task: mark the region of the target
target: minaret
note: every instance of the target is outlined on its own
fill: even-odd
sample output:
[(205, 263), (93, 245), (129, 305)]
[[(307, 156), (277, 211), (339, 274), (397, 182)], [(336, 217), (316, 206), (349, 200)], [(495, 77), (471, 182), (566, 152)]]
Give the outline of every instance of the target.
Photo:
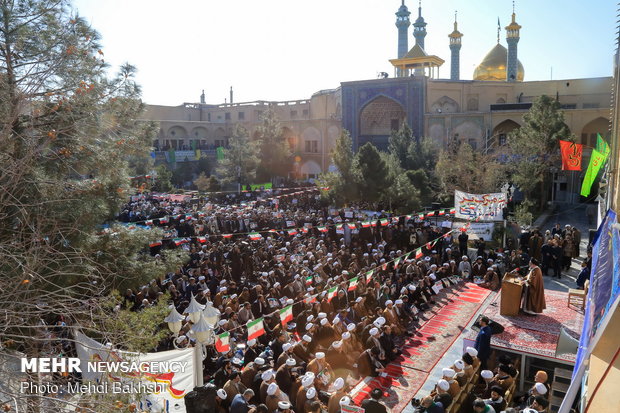
[(451, 71), (450, 80), (460, 80), (460, 59), (461, 39), (463, 34), (458, 31), (457, 24), (457, 13), (455, 12), (454, 30), (450, 35), (449, 33), (451, 56)]
[(417, 45), (424, 49), (424, 39), (427, 33), (425, 28), (427, 24), (421, 14), (421, 0), (420, 0), (419, 3), (418, 13), (419, 11), (418, 17), (413, 25), (414, 27), (414, 36)]
[(397, 18), (396, 22), (396, 26), (398, 29), (398, 53), (397, 55), (399, 59), (406, 55), (409, 49), (408, 46), (408, 30), (411, 24), (409, 17), (411, 13), (409, 12), (404, 0), (402, 0), (402, 4), (396, 14)]
[(518, 66), (517, 45), (520, 39), (519, 31), (522, 26), (516, 23), (515, 19), (516, 17), (514, 10), (514, 0), (513, 3), (512, 23), (505, 27), (508, 46), (507, 63), (507, 68), (506, 73), (508, 82), (513, 82), (517, 81)]

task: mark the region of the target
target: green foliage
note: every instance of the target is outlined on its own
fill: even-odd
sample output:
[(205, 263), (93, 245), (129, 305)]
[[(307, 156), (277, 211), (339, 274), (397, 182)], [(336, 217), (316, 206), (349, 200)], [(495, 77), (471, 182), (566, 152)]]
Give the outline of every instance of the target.
[(176, 168), (172, 172), (172, 182), (176, 187), (181, 188), (185, 187), (187, 182), (192, 181), (194, 174), (194, 168), (191, 162), (176, 162)]
[(575, 141), (564, 121), (564, 115), (559, 102), (551, 97), (543, 95), (536, 99), (530, 109), (523, 117), (524, 122), (522, 127), (511, 132), (508, 137), (508, 148), (511, 159), (510, 169), (512, 180), (519, 188), (525, 192), (528, 198), (539, 200), (543, 206), (546, 195), (545, 186), (549, 178), (550, 168), (560, 165), (559, 140)]
[(220, 191), (221, 187), (216, 177), (214, 176), (207, 177), (204, 172), (199, 175), (199, 177), (194, 180), (194, 184), (199, 191), (203, 192), (216, 191)]
[(218, 160), (218, 164), (216, 170), (221, 182), (226, 183), (240, 182), (243, 184), (250, 183), (255, 180), (257, 168), (260, 162), (258, 155), (261, 142), (250, 140), (248, 131), (241, 125), (237, 124), (229, 141), (229, 148), (223, 150), (224, 154), (223, 159)]
[(439, 157), (435, 170), (435, 175), (438, 177), (440, 188), (439, 198), (448, 203), (453, 200), (455, 189), (473, 193), (480, 193), (493, 192), (498, 190), (504, 179), (503, 167), (492, 157), (473, 150), (470, 145), (463, 143), (458, 148), (457, 152), (447, 151), (441, 151)]
[[(163, 325), (163, 321), (170, 311), (169, 306), (170, 296), (166, 294), (160, 296), (155, 304), (138, 311), (131, 311), (127, 309), (120, 309), (121, 295), (115, 290), (101, 302), (101, 315), (106, 331), (115, 332), (105, 336), (105, 340), (113, 343), (122, 350), (145, 353), (154, 351), (158, 343), (169, 334), (168, 329)], [(149, 288), (157, 288), (152, 283)]]
[(422, 205), (421, 200), (420, 192), (411, 181), (409, 177), (409, 171), (404, 170), (400, 165), (398, 160), (393, 154), (387, 153), (381, 153), (381, 156), (388, 168), (388, 185), (382, 191), (381, 201), (392, 211), (399, 213), (410, 213), (420, 209)]
[(388, 187), (392, 183), (387, 163), (381, 156), (376, 147), (370, 143), (367, 143), (360, 147), (354, 159), (354, 165), (356, 172), (356, 177), (358, 190), (363, 199), (370, 202), (377, 202), (383, 198), (384, 192)]
[(174, 271), (188, 259), (187, 254), (181, 250), (162, 250), (159, 258), (151, 257), (148, 244), (163, 237), (163, 232), (158, 229), (144, 230), (140, 229), (130, 230), (123, 226), (116, 225), (111, 227), (109, 231), (96, 235), (91, 235), (84, 247), (85, 252), (92, 257), (96, 266), (102, 269), (104, 288), (108, 291), (115, 289), (123, 291), (127, 288), (133, 288), (148, 282), (155, 277)]
[(172, 173), (165, 164), (160, 164), (155, 168), (156, 174), (155, 182), (153, 186), (152, 190), (156, 192), (160, 192), (164, 193), (172, 191), (173, 187), (171, 180), (173, 175)]
[(327, 200), (336, 205), (341, 206), (349, 202), (354, 202), (359, 198), (358, 195), (356, 179), (356, 172), (354, 164), (354, 156), (352, 148), (352, 140), (347, 130), (343, 130), (341, 134), (336, 141), (336, 144), (332, 153), (332, 160), (338, 171), (322, 173), (318, 181), (320, 187), (328, 187), (331, 189), (323, 193)]
[(259, 182), (265, 182), (270, 181), (275, 177), (286, 177), (291, 170), (292, 164), (292, 160), (291, 153), (288, 142), (284, 138), (281, 125), (276, 116), (274, 111), (270, 108), (261, 115), (260, 124), (257, 128), (257, 135), (260, 142), (260, 163), (257, 169), (257, 178)]
[(411, 154), (409, 151), (410, 146), (415, 144), (412, 131), (406, 122), (403, 122), (400, 130), (396, 131), (393, 130), (389, 139), (388, 152), (394, 156), (398, 161), (401, 168), (408, 169), (412, 167), (413, 160), (411, 158)]
[(408, 170), (405, 172), (407, 177), (413, 186), (417, 191), (419, 195), (419, 202), (422, 207), (426, 206), (430, 206), (434, 199), (435, 195), (433, 188), (431, 186), (431, 181), (426, 171), (422, 169), (418, 169), (414, 170)]
[(529, 200), (525, 200), (515, 207), (515, 219), (518, 224), (522, 226), (528, 226), (532, 225), (533, 219), (533, 215), (532, 211), (534, 208), (534, 203)]

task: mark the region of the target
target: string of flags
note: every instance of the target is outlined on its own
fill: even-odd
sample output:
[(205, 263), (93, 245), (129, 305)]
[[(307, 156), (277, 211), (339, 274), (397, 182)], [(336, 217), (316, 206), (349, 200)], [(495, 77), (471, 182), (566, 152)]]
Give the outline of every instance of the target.
[[(206, 243), (209, 237), (220, 237), (224, 239), (229, 239), (235, 236), (239, 237), (243, 236), (247, 236), (250, 240), (255, 241), (262, 239), (264, 234), (279, 234), (291, 236), (295, 236), (299, 234), (309, 234), (313, 224), (307, 223), (305, 226), (298, 228), (253, 230), (246, 232), (227, 233), (221, 234), (211, 234), (207, 236), (198, 236), (182, 238), (178, 237), (163, 238), (153, 242), (148, 246), (153, 247), (157, 247), (162, 245), (163, 241), (172, 240), (176, 246), (188, 243), (193, 239), (202, 244)], [(409, 214), (405, 215), (394, 216), (390, 218), (382, 218), (378, 220), (354, 221), (349, 221), (341, 223), (319, 225), (315, 227), (320, 233), (325, 233), (329, 232), (329, 228), (334, 227), (337, 234), (344, 234), (344, 229), (345, 225), (351, 230), (358, 230), (362, 228), (376, 227), (379, 226), (383, 227), (387, 226), (391, 223), (395, 224), (403, 217), (408, 221), (416, 216), (416, 214)], [(422, 221), (428, 218), (450, 215), (455, 215), (457, 209), (453, 208), (430, 211), (426, 213), (417, 214), (417, 220)], [(161, 219), (151, 220), (147, 225), (153, 225), (155, 220), (162, 224)], [(183, 215), (179, 214), (171, 217), (174, 219), (180, 219)], [(295, 221), (287, 221), (287, 225), (291, 226), (295, 225)], [(185, 215), (185, 220), (188, 221), (192, 219), (189, 215)], [(129, 229), (135, 229), (138, 227), (129, 225)], [(164, 223), (169, 223), (167, 216)]]
[[(238, 326), (216, 336), (216, 340), (215, 345), (217, 350), (221, 352), (226, 352), (230, 350), (230, 332), (245, 328), (248, 334), (248, 341), (259, 337), (265, 334), (264, 321), (264, 317), (269, 317), (277, 313), (280, 319), (281, 325), (286, 328), (287, 324), (293, 320), (293, 314), (292, 309), (295, 304), (317, 302), (317, 297), (322, 294), (317, 293), (312, 295), (308, 294), (304, 299), (288, 305), (265, 316), (249, 321), (244, 325)], [(347, 285), (347, 291), (352, 291), (356, 289), (360, 279), (360, 274), (324, 291), (329, 303), (336, 296), (341, 285)], [(394, 265), (394, 269), (397, 269), (401, 262), (405, 261), (414, 253), (417, 260), (423, 256), (422, 247), (410, 251), (382, 264), (380, 268), (385, 272), (390, 265)], [(431, 249), (440, 239), (449, 237), (452, 233), (470, 228), (472, 222), (479, 222), (479, 217), (469, 221), (463, 228), (457, 229), (453, 229), (431, 241), (426, 244), (427, 249)], [(379, 274), (378, 267), (365, 272), (363, 278), (367, 285)], [(312, 285), (313, 276), (306, 277), (306, 286)]]

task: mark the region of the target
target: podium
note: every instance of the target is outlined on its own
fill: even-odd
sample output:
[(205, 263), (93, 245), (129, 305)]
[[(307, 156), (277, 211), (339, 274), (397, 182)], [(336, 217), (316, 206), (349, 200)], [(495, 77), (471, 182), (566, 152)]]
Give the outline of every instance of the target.
[(513, 274), (506, 274), (502, 281), (501, 292), (500, 315), (507, 316), (517, 316), (519, 313), (523, 286), (519, 280)]

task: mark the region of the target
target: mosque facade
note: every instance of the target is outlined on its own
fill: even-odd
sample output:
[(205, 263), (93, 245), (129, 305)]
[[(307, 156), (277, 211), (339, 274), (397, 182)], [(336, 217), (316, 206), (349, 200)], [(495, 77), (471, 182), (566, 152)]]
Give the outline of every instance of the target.
[[(428, 136), (442, 146), (455, 139), (469, 144), (477, 150), (490, 152), (505, 144), (508, 133), (523, 124), (523, 117), (535, 99), (543, 94), (556, 97), (564, 110), (566, 124), (579, 141), (593, 147), (597, 134), (609, 135), (609, 114), (613, 77), (533, 81), (525, 81), (525, 67), (517, 58), (521, 27), (513, 10), (511, 21), (505, 29), (507, 47), (501, 44), (499, 29), (496, 43), (474, 71), (472, 80), (461, 80), (460, 53), (468, 48), (455, 18), (453, 29), (446, 37), (450, 48), (450, 78), (438, 78), (439, 69), (446, 61), (426, 51), (424, 42), (427, 32), (422, 7), (418, 7), (417, 19), (411, 24), (409, 11), (403, 0), (396, 13), (397, 47), (396, 59), (389, 60), (394, 69), (392, 78), (386, 73), (377, 79), (342, 82), (339, 88), (316, 92), (308, 99), (281, 102), (265, 101), (233, 103), (232, 90), (229, 102), (217, 105), (205, 104), (203, 93), (200, 103), (187, 103), (175, 107), (148, 105), (145, 118), (159, 123), (161, 129), (154, 143), (158, 161), (169, 160), (170, 148), (187, 153), (175, 156), (175, 161), (192, 160), (193, 147), (202, 147), (201, 156), (214, 156), (216, 146), (225, 146), (236, 123), (242, 123), (254, 137), (261, 112), (270, 107), (274, 109), (283, 126), (284, 137), (289, 143), (296, 160), (292, 176), (310, 179), (331, 168), (330, 154), (341, 131), (345, 129), (350, 132), (355, 149), (369, 141), (381, 149), (386, 149), (390, 131), (399, 129), (403, 122), (407, 122), (416, 138)], [(556, 201), (569, 201), (580, 177), (558, 174), (557, 180)], [(413, 31), (414, 45), (409, 49), (410, 27)]]

